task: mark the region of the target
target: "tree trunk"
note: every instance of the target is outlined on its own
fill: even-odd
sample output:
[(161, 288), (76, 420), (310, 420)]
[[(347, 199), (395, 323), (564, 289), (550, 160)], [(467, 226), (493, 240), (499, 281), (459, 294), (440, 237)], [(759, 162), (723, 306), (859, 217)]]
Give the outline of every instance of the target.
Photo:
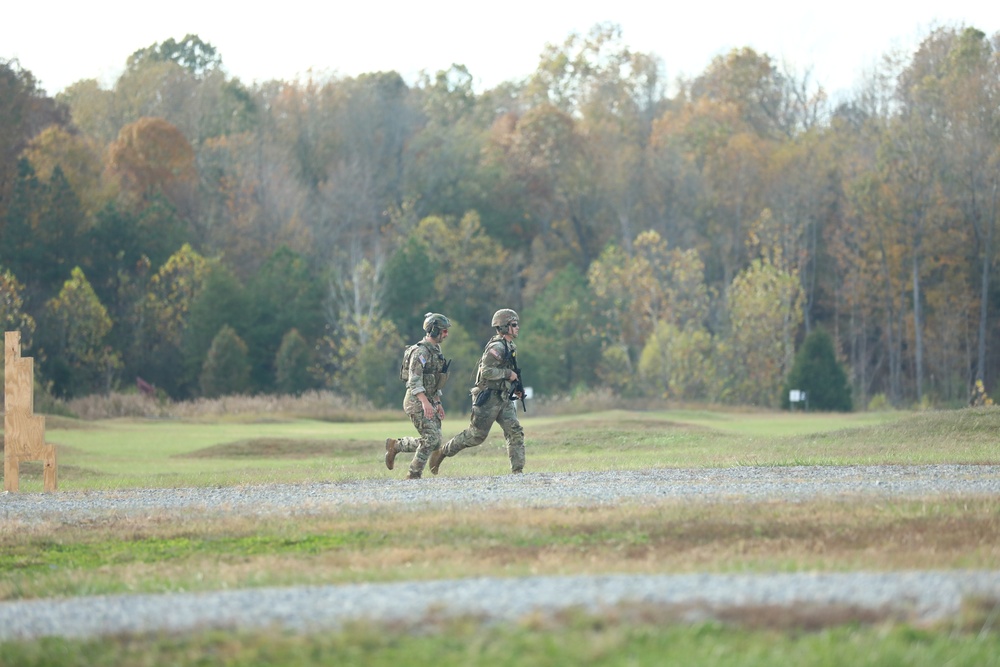
[(989, 286), (989, 276), (992, 259), (992, 240), (995, 223), (992, 217), (986, 224), (983, 237), (980, 298), (980, 315), (979, 319), (976, 375), (975, 380), (985, 380), (986, 350)]
[(918, 405), (922, 400), (923, 359), (922, 318), (918, 254), (915, 250), (912, 256), (912, 273), (915, 353), (916, 389)]

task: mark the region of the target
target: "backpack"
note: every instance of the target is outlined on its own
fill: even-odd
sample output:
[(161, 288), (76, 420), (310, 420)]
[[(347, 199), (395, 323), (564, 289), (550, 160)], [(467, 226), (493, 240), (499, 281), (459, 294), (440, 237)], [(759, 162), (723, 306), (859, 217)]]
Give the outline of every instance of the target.
[(399, 375), (401, 381), (406, 382), (409, 380), (409, 368), (414, 351), (418, 350), (422, 346), (420, 342), (407, 347), (404, 352), (400, 368)]

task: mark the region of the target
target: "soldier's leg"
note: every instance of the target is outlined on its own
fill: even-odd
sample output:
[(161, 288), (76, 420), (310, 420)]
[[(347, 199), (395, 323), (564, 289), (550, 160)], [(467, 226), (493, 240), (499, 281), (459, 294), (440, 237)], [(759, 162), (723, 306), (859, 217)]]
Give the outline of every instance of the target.
[(525, 464), (524, 432), (516, 416), (516, 407), (514, 403), (508, 402), (497, 417), (497, 422), (503, 430), (507, 446), (507, 450), (512, 472), (517, 473), (522, 472)]
[[(395, 453), (416, 452), (421, 444), (422, 436), (416, 437), (408, 436), (395, 439)], [(421, 409), (419, 411), (409, 412), (406, 413), (417, 432), (422, 433), (423, 424), (426, 420)]]
[(480, 445), (486, 438), (495, 420), (495, 408), (491, 409), (491, 405), (487, 405), (480, 407), (474, 406), (470, 420), (470, 426), (449, 440), (442, 449), (444, 456), (453, 456), (465, 449)]
[(417, 452), (421, 438), (407, 436), (409, 437), (403, 437), (396, 440), (395, 450), (397, 453), (410, 452)]
[(410, 417), (422, 435), (409, 468), (409, 478), (419, 478), (432, 452), (438, 450), (441, 445), (441, 423), (436, 414), (433, 419), (428, 419), (422, 414)]

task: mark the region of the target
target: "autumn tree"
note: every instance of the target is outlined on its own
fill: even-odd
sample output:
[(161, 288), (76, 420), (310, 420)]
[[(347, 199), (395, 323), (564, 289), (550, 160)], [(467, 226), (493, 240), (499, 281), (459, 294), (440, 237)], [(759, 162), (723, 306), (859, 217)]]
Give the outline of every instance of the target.
[[(996, 35), (992, 40), (975, 28), (966, 28), (960, 31), (938, 30), (928, 37), (915, 58), (915, 66), (925, 64), (919, 72), (928, 95), (933, 95), (935, 118), (948, 129), (946, 149), (943, 153), (948, 165), (947, 174), (955, 187), (950, 190), (952, 202), (959, 212), (969, 237), (975, 239), (971, 258), (977, 265), (977, 299), (979, 304), (975, 369), (968, 386), (987, 378), (987, 342), (995, 336), (996, 326), (990, 326), (991, 270), (996, 260), (996, 230), (1000, 207), (1000, 168), (1000, 45)], [(919, 57), (927, 52), (939, 54), (929, 63), (934, 69), (927, 73), (927, 59)]]
[(75, 127), (85, 136), (90, 138), (102, 147), (113, 141), (121, 128), (126, 123), (123, 112), (116, 101), (114, 91), (104, 89), (96, 79), (84, 79), (76, 82), (68, 86), (57, 96), (57, 100), (69, 109)]
[(687, 401), (715, 401), (720, 393), (720, 386), (724, 379), (719, 375), (717, 343), (711, 333), (703, 328), (682, 328), (667, 320), (661, 320), (646, 339), (637, 363), (637, 383), (645, 394), (660, 398)]
[(467, 212), (460, 219), (429, 217), (420, 222), (413, 234), (433, 253), (440, 267), (434, 277), (434, 292), (448, 308), (450, 317), (466, 323), (469, 328), (489, 319), (496, 309), (490, 304), (511, 303), (511, 294), (515, 292), (516, 278), (508, 267), (509, 254), (496, 239), (488, 235), (482, 227), (477, 212)]
[[(572, 34), (561, 44), (550, 44), (543, 50), (538, 68), (525, 86), (524, 97), (533, 110), (550, 105), (578, 121), (577, 132), (581, 136), (578, 163), (565, 163), (575, 169), (574, 181), (565, 183), (567, 195), (576, 199), (576, 209), (569, 219), (577, 244), (594, 247), (604, 241), (599, 237), (590, 242), (593, 228), (615, 232), (615, 239), (629, 252), (635, 234), (648, 222), (644, 193), (647, 186), (646, 151), (653, 119), (662, 111), (666, 104), (660, 61), (652, 55), (631, 50), (623, 41), (621, 27), (612, 23), (602, 23), (594, 26), (586, 35)], [(582, 197), (589, 190), (594, 190), (589, 200)]]
[(161, 266), (149, 280), (147, 291), (141, 303), (137, 305), (135, 316), (137, 323), (134, 340), (129, 349), (129, 358), (136, 373), (160, 387), (173, 397), (182, 396), (184, 383), (183, 364), (183, 347), (193, 304), (204, 288), (211, 263), (185, 244)]
[(222, 66), (222, 59), (216, 48), (210, 44), (203, 41), (196, 35), (188, 34), (179, 42), (172, 38), (135, 51), (129, 57), (126, 64), (128, 68), (133, 69), (140, 67), (147, 62), (173, 62), (196, 76), (203, 76), (209, 72)]
[(781, 259), (765, 253), (752, 261), (750, 265), (735, 278), (729, 290), (729, 314), (730, 326), (725, 340), (727, 387), (727, 402), (774, 407), (780, 404), (780, 389), (793, 360), (794, 348), (794, 333), (802, 322), (801, 299), (802, 289), (797, 277), (782, 268)]
[(111, 199), (112, 191), (102, 180), (101, 146), (92, 138), (57, 125), (51, 125), (30, 140), (22, 155), (29, 160), (39, 180), (50, 181), (56, 168), (60, 170), (79, 200), (85, 220), (78, 225), (82, 228), (89, 227), (94, 216)]
[(657, 268), (654, 273), (661, 287), (661, 307), (656, 309), (654, 326), (645, 337), (637, 363), (638, 379), (644, 393), (683, 400), (716, 400), (720, 394), (719, 354), (716, 339), (708, 328), (709, 317), (715, 296), (705, 283), (704, 265), (696, 251), (674, 249), (668, 253), (651, 231), (639, 236), (636, 246), (639, 253), (649, 253), (645, 248), (660, 248), (659, 257), (649, 265)]
[(312, 257), (321, 257), (328, 249), (317, 248), (306, 218), (308, 194), (295, 177), (284, 148), (274, 144), (273, 138), (259, 134), (244, 133), (231, 136), (217, 137), (203, 143), (198, 154), (203, 187), (198, 216), (194, 226), (194, 236), (207, 253), (221, 255), (242, 280), (249, 280), (267, 259), (274, 248), (284, 246), (295, 252)]
[(9, 269), (3, 269), (0, 273), (0, 324), (4, 331), (19, 331), (21, 335), (21, 343), (22, 349), (26, 350), (31, 348), (36, 327), (36, 323), (33, 317), (24, 311), (25, 305), (23, 295), (25, 287)]
[(610, 232), (602, 223), (600, 204), (593, 179), (593, 156), (588, 154), (585, 138), (578, 130), (577, 122), (571, 115), (551, 104), (543, 103), (518, 116), (510, 115), (497, 121), (487, 151), (486, 166), (496, 165), (507, 188), (522, 199), (520, 214), (511, 233), (521, 230), (519, 238), (528, 244), (536, 234), (541, 236), (551, 258), (561, 265), (573, 261), (582, 271), (598, 255)]
[(703, 99), (734, 106), (739, 117), (757, 136), (774, 139), (789, 138), (814, 126), (821, 118), (825, 96), (822, 88), (811, 84), (808, 75), (799, 76), (779, 68), (770, 56), (759, 53), (748, 47), (736, 48), (724, 55), (715, 57), (706, 70), (691, 83), (691, 96), (696, 99)]
[(31, 140), (47, 127), (54, 125), (65, 127), (69, 122), (68, 110), (46, 95), (31, 72), (22, 68), (18, 61), (0, 58), (0, 225), (6, 219), (7, 207), (18, 171), (18, 159)]
[(481, 155), (487, 139), (488, 124), (492, 119), (484, 119), (472, 85), (472, 74), (463, 66), (455, 65), (447, 70), (437, 72), (434, 76), (424, 75), (410, 92), (411, 104), (419, 110), (419, 117), (410, 140), (406, 142), (403, 157), (403, 201), (413, 203), (414, 215), (420, 218), (430, 215), (459, 216), (470, 210), (481, 210), (489, 201), (488, 185), (479, 177)]
[(194, 210), (192, 197), (197, 180), (197, 173), (194, 151), (186, 138), (176, 127), (163, 119), (146, 117), (123, 127), (116, 141), (109, 146), (106, 170), (119, 186), (124, 201), (140, 210), (161, 196), (183, 216), (190, 216)]

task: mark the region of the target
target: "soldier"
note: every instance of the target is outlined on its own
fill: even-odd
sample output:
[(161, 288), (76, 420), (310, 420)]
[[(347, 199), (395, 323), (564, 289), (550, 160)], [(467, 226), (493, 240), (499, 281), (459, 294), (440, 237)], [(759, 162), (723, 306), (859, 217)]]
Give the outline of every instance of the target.
[[(516, 415), (515, 405), (512, 401), (512, 386), (519, 378), (514, 369), (517, 365), (515, 340), (519, 333), (519, 321), (517, 313), (510, 309), (500, 309), (494, 315), (492, 321), (495, 333), (486, 346), (480, 361), (475, 383), (471, 392), (473, 403), (470, 426), (450, 440), (430, 456), (430, 469), (433, 474), (437, 474), (443, 458), (454, 456), (463, 449), (480, 445), (487, 437), (494, 422), (500, 424), (505, 436), (512, 473), (522, 473), (525, 462), (524, 433)], [(517, 398), (523, 398), (523, 390), (516, 393)]]
[(407, 479), (419, 479), (430, 456), (441, 447), (441, 421), (446, 415), (441, 401), (443, 388), (447, 380), (450, 361), (445, 360), (441, 350), (441, 343), (447, 338), (451, 320), (441, 314), (427, 312), (423, 325), (425, 336), (421, 341), (407, 348), (400, 372), (400, 378), (406, 381), (406, 391), (402, 407), (421, 437), (387, 438), (385, 444), (385, 464), (389, 470), (393, 469), (396, 454), (402, 452), (415, 452), (409, 468)]

